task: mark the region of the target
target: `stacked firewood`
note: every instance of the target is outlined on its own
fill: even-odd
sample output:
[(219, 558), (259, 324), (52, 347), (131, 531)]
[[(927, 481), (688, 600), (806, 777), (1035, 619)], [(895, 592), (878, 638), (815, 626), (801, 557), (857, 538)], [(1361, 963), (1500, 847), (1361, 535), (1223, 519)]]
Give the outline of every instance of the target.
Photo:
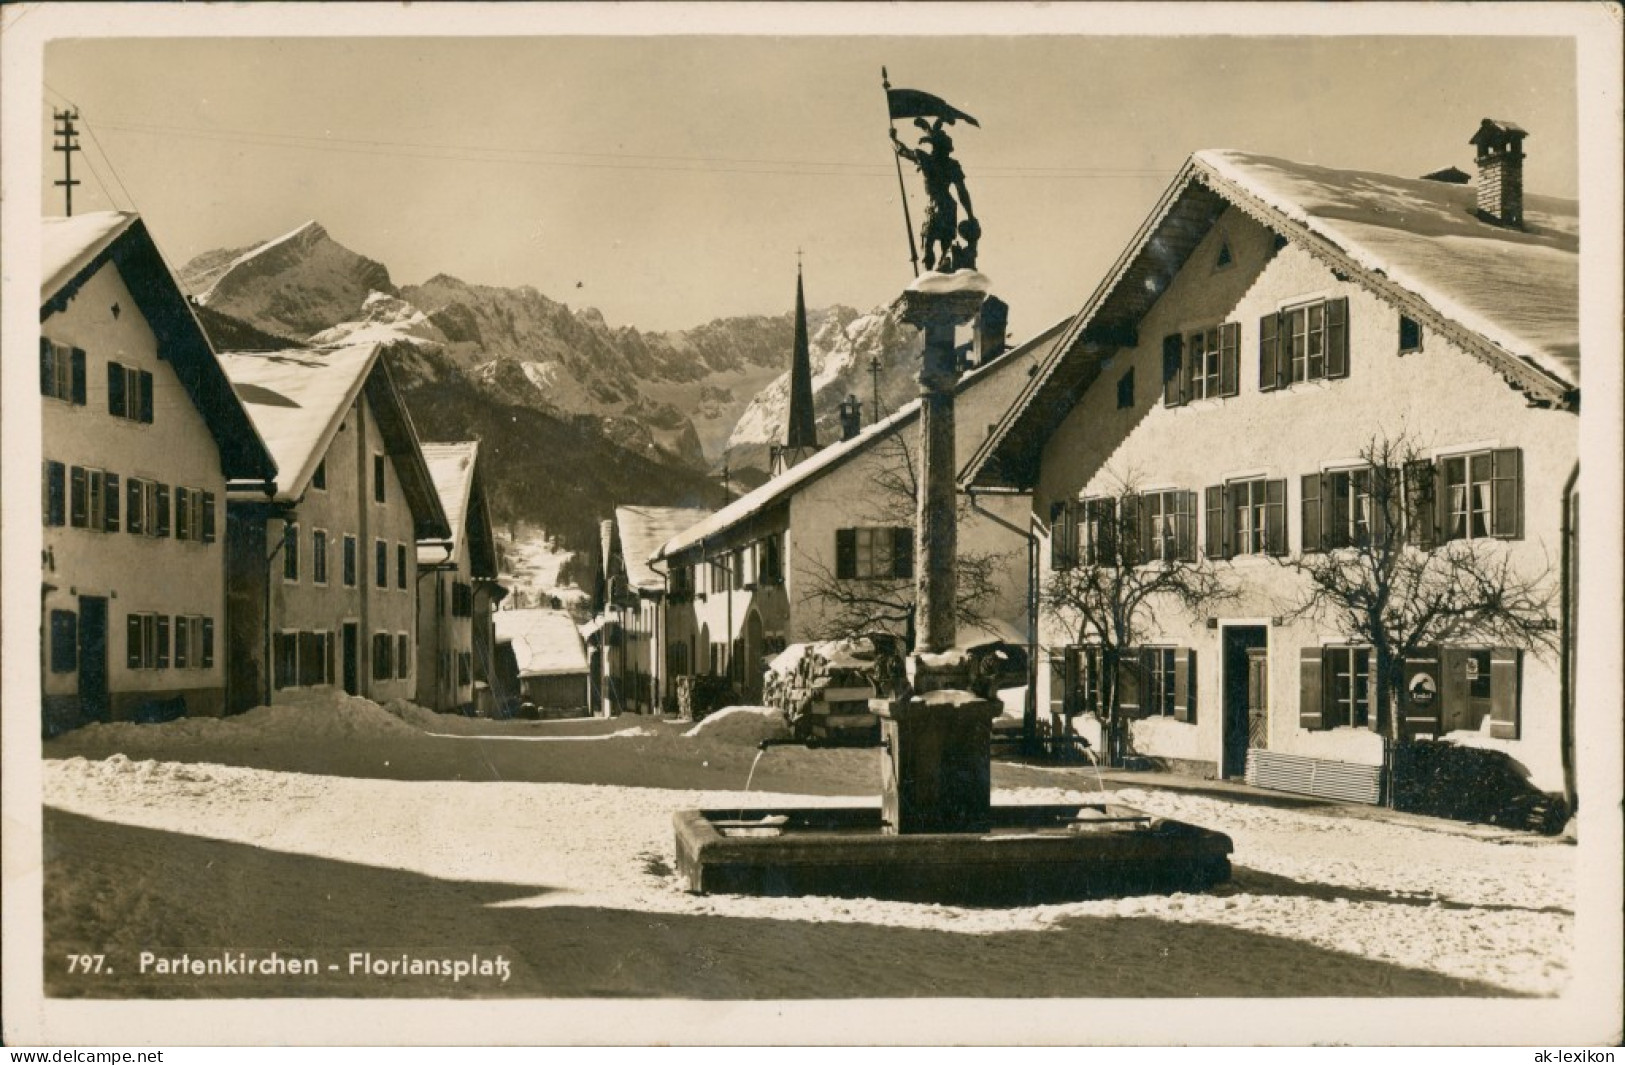
[(884, 669), (886, 656), (891, 650), (885, 637), (861, 637), (856, 639), (827, 641), (791, 646), (774, 660), (764, 677), (763, 702), (784, 712), (799, 738), (810, 739), (834, 739), (841, 732), (873, 732), (876, 722), (867, 705), (876, 690), (877, 670)]

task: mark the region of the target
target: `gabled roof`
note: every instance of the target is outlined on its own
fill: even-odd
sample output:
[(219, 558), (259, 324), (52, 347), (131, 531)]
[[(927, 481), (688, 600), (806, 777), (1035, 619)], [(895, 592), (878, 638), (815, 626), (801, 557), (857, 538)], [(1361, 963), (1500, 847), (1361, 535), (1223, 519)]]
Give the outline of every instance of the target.
[(294, 505), (302, 498), (352, 405), (365, 394), (414, 516), (415, 539), (449, 538), (451, 532), (408, 414), (393, 383), (378, 343), (319, 349), (292, 349), (278, 352), (224, 353), (219, 358), (232, 384), (278, 462), (273, 500)]
[(664, 575), (652, 568), (650, 564), (661, 544), (679, 532), (707, 518), (712, 513), (708, 509), (658, 506), (618, 506), (615, 511), (616, 530), (628, 580), (633, 587), (643, 590), (660, 591), (666, 587)]
[(517, 609), (494, 611), (493, 618), (498, 641), (511, 641), (520, 677), (544, 676), (587, 672), (589, 666), (581, 635), (573, 619), (566, 612), (544, 609)]
[(1480, 220), (1474, 187), (1315, 166), (1235, 151), (1199, 151), (1186, 162), (1122, 255), (1068, 327), (1041, 369), (967, 465), (961, 480), (976, 486), (1029, 487), (1035, 482), (1038, 450), (1098, 375), (1101, 361), (1121, 346), (1134, 344), (1139, 323), (1225, 209), (1234, 207), (1486, 363), (1537, 403), (1572, 408), (1577, 402), (1579, 382), (1577, 204), (1571, 200), (1526, 195), (1524, 231)]
[[(864, 452), (886, 437), (918, 419), (920, 401), (916, 399), (885, 418), (873, 423), (851, 439), (829, 445), (802, 462), (736, 500), (703, 521), (686, 529), (660, 546), (656, 559), (676, 557), (763, 513)], [(955, 390), (960, 393), (994, 377), (1001, 368), (1042, 363), (1068, 323), (1064, 320), (1054, 324), (1038, 336), (965, 374)]]
[(453, 554), (466, 546), (470, 553), (471, 572), (477, 577), (496, 577), (496, 565), (494, 539), (478, 474), (478, 440), (449, 443), (422, 443), (421, 451), (451, 530), (450, 540), (426, 540), (418, 544), (418, 559), (420, 564), (439, 562), (444, 556), (444, 544), (450, 542)]
[(235, 394), (187, 300), (138, 214), (119, 212), (96, 212), (72, 217), (43, 219), (41, 233), (41, 322), (63, 310), (87, 280), (109, 262), (114, 266), (157, 339), (162, 357), (169, 362), (195, 407), (200, 411), (219, 450), (226, 479), (268, 481), (278, 472), (276, 462)]

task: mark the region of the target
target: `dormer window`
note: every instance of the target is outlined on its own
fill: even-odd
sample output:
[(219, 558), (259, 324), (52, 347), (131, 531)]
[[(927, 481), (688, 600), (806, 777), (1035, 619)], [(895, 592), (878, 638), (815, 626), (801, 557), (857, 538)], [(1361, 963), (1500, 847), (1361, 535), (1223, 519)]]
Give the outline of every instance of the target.
[(1419, 322), (1407, 316), (1401, 315), (1399, 319), (1399, 331), (1398, 344), (1399, 352), (1403, 354), (1421, 351), (1423, 346), (1423, 337), (1422, 328)]

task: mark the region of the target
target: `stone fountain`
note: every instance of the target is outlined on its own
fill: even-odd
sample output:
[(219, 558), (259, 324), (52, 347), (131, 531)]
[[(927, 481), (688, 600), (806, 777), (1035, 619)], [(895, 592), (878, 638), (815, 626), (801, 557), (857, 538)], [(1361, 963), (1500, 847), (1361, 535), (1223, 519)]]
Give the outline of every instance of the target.
[(677, 866), (690, 892), (765, 895), (826, 895), (990, 904), (1011, 904), (1136, 893), (1201, 890), (1229, 879), (1230, 838), (1187, 823), (1155, 818), (1116, 803), (996, 806), (991, 801), (990, 756), (991, 727), (1000, 705), (973, 690), (974, 656), (956, 647), (954, 578), (956, 550), (954, 391), (959, 374), (954, 348), (955, 328), (972, 321), (988, 292), (987, 278), (971, 269), (922, 275), (900, 298), (901, 316), (926, 334), (920, 374), (922, 477), (917, 509), (916, 646), (903, 675), (870, 707), (882, 720), (881, 804), (875, 807), (701, 810), (681, 811), (675, 816)]

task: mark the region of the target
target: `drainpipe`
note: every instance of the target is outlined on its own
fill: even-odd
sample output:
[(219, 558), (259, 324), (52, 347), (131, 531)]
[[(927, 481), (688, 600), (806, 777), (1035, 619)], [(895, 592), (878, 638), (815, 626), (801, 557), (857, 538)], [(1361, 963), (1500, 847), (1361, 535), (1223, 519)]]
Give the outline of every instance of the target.
[[(1030, 514), (1028, 527), (1024, 529), (981, 507), (976, 489), (966, 489), (973, 510), (1022, 537), (1026, 548), (1028, 583), (1026, 606), (1028, 630), (1027, 645), (1028, 683), (1023, 705), (1023, 726), (1022, 730), (1024, 754), (1031, 755), (1038, 753), (1036, 689), (1038, 666), (1038, 598), (1039, 568), (1038, 537), (1034, 523), (1035, 519)], [(1026, 494), (1006, 490), (997, 494)]]
[(664, 689), (671, 681), (667, 668), (667, 645), (668, 633), (669, 571), (661, 569), (658, 564), (663, 559), (656, 557), (648, 561), (649, 567), (662, 578), (666, 585), (666, 589), (657, 600), (655, 632), (650, 650), (651, 660), (651, 673), (662, 679), (659, 686), (652, 685), (651, 697), (658, 708), (652, 707), (656, 713), (664, 713)]
[(1564, 485), (1562, 495), (1560, 605), (1560, 739), (1565, 798), (1571, 814), (1577, 807), (1577, 786), (1574, 753), (1575, 732), (1573, 679), (1574, 663), (1574, 564), (1576, 556), (1577, 525), (1575, 519), (1579, 501), (1577, 487), (1580, 464), (1576, 462)]
[(264, 705), (271, 705), (272, 699), (275, 666), (272, 655), (273, 628), (271, 619), (273, 567), (276, 559), (286, 545), (286, 527), (288, 523), (288, 512), (284, 511), (280, 516), (283, 526), (282, 534), (278, 539), (276, 545), (265, 558), (266, 570), (264, 589), (264, 659), (266, 667), (264, 686)]

